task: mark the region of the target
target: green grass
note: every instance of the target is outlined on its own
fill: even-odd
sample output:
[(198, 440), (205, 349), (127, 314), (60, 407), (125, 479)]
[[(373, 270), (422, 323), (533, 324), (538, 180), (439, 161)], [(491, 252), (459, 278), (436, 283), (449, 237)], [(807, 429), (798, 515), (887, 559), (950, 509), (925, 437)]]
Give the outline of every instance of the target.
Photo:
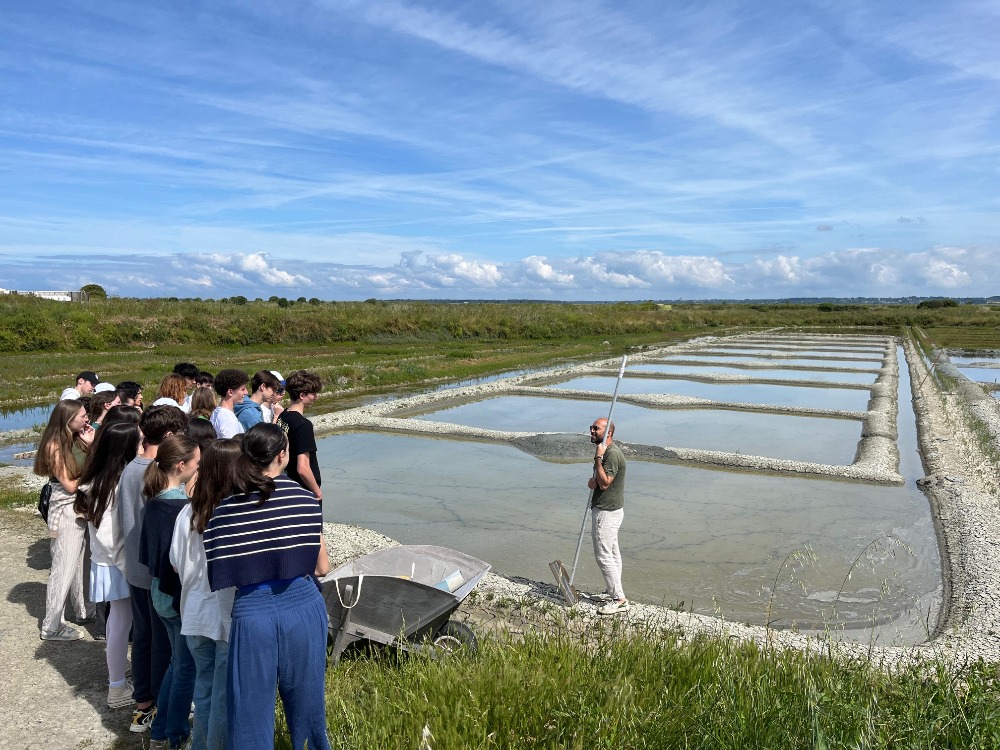
[(979, 350), (988, 349), (1000, 349), (1000, 313), (994, 313), (997, 320), (992, 325), (974, 326), (944, 326), (928, 327), (924, 329), (924, 333), (939, 347), (953, 349)]
[(147, 404), (154, 398), (160, 380), (179, 361), (194, 362), (199, 368), (215, 373), (224, 368), (241, 368), (251, 374), (260, 369), (276, 369), (286, 375), (294, 369), (309, 369), (322, 376), (325, 386), (316, 411), (336, 409), (336, 402), (346, 394), (383, 391), (448, 380), (465, 379), (567, 361), (620, 356), (629, 346), (669, 342), (670, 334), (621, 336), (607, 346), (601, 336), (543, 341), (510, 341), (504, 342), (469, 340), (437, 342), (412, 341), (332, 344), (324, 345), (263, 345), (242, 347), (172, 346), (116, 352), (37, 353), (4, 355), (5, 378), (0, 383), (0, 404), (8, 409), (53, 402), (81, 369), (92, 369), (109, 382), (133, 380), (144, 385)]
[(213, 373), (226, 367), (288, 371), (300, 368), (314, 369), (329, 383), (318, 410), (335, 408), (331, 395), (389, 390), (448, 379), (470, 378), (565, 360), (620, 355), (631, 346), (663, 343), (705, 334), (724, 334), (778, 327), (800, 327), (812, 332), (897, 334), (907, 326), (922, 326), (939, 345), (1000, 346), (1000, 314), (976, 305), (927, 310), (905, 305), (676, 304), (669, 310), (650, 303), (583, 304), (390, 302), (297, 304), (284, 307), (272, 302), (231, 303), (218, 301), (114, 299), (82, 305), (61, 303), (20, 296), (0, 296), (0, 352), (4, 357), (4, 378), (0, 385), (0, 407), (15, 408), (54, 400), (82, 369), (92, 369), (109, 381), (136, 380), (154, 393), (161, 378), (177, 361), (190, 361)]
[[(35, 507), (38, 500), (38, 491), (23, 489), (20, 485), (2, 483), (0, 486), (0, 508), (9, 508), (26, 506), (29, 507)], [(40, 517), (39, 518), (39, 524), (43, 524)]]
[[(345, 660), (327, 674), (328, 721), (334, 748), (419, 748), (425, 725), (432, 734), (431, 748), (728, 748), (975, 748), (1000, 747), (1000, 704), (995, 687), (997, 666), (967, 664), (955, 672), (934, 663), (889, 675), (864, 662), (841, 662), (828, 657), (765, 650), (757, 646), (705, 636), (686, 641), (669, 632), (650, 632), (641, 637), (623, 637), (613, 625), (593, 629), (584, 636), (558, 635), (546, 638), (531, 634), (520, 640), (485, 639), (477, 655), (434, 660), (414, 655), (361, 656)], [(287, 736), (281, 733), (277, 747), (290, 748)]]

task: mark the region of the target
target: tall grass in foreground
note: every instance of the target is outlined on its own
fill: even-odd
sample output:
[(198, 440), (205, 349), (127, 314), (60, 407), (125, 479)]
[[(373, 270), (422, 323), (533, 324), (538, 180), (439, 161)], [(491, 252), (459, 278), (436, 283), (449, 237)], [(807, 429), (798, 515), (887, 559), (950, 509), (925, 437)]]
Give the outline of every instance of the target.
[[(334, 747), (362, 750), (381, 748), (627, 748), (1000, 748), (1000, 705), (994, 684), (998, 667), (975, 663), (951, 673), (938, 663), (886, 675), (866, 663), (842, 663), (827, 657), (764, 650), (758, 646), (705, 636), (685, 640), (672, 633), (648, 633), (643, 637), (625, 637), (613, 626), (594, 629), (584, 641), (569, 635), (484, 640), (478, 654), (435, 660), (417, 655), (358, 656), (330, 669), (327, 684), (328, 720)], [(290, 748), (279, 719), (279, 748)], [(425, 725), (434, 737), (421, 745)]]

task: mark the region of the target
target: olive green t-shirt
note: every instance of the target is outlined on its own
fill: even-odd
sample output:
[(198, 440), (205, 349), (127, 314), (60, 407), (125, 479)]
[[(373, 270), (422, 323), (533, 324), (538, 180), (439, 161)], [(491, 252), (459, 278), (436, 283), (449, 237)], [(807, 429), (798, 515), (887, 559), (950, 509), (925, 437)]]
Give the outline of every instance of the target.
[(624, 484), (626, 464), (622, 450), (613, 442), (605, 451), (602, 462), (605, 473), (614, 479), (607, 489), (603, 490), (598, 487), (594, 489), (591, 506), (596, 509), (613, 511), (623, 508), (624, 502)]

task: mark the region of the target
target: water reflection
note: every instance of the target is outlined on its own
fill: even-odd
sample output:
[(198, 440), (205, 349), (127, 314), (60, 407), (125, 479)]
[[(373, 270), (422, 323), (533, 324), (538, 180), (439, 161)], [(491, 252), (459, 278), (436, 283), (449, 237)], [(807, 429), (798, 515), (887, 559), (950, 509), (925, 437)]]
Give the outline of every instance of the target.
[[(706, 383), (692, 380), (643, 378), (626, 375), (620, 386), (620, 394), (670, 394), (707, 399), (720, 402), (816, 408), (850, 411), (866, 411), (871, 392), (866, 389), (824, 388), (763, 384)], [(613, 393), (616, 378), (609, 377), (579, 377), (546, 386), (551, 389), (571, 389), (588, 390), (603, 393)]]
[[(861, 434), (861, 421), (707, 409), (658, 410), (618, 403), (614, 416), (620, 441), (651, 445), (703, 449), (841, 465), (852, 463)], [(582, 434), (593, 418), (606, 413), (606, 404), (568, 399), (500, 396), (437, 411), (420, 417), (424, 420), (455, 423), (497, 430), (523, 432), (556, 432)]]
[(34, 457), (26, 459), (22, 458), (14, 459), (15, 455), (36, 450), (37, 445), (34, 443), (20, 443), (0, 447), (0, 464), (4, 464), (29, 467), (33, 465)]
[(48, 421), (54, 405), (49, 404), (42, 406), (37, 406), (9, 411), (0, 411), (0, 431), (27, 429), (40, 425), (44, 426)]
[(973, 382), (988, 383), (992, 384), (1000, 382), (1000, 368), (972, 367), (958, 367), (959, 371), (967, 378)]
[[(912, 614), (899, 627), (915, 642), (923, 637), (919, 611), (927, 608), (939, 581), (935, 540), (926, 499), (913, 487), (877, 487), (818, 480), (763, 476), (632, 461), (629, 466), (626, 517), (620, 536), (626, 558), (625, 585), (632, 598), (671, 605), (682, 601), (693, 611), (761, 624), (769, 616), (777, 625), (822, 626), (836, 621), (859, 627)], [(550, 559), (571, 560), (588, 491), (589, 463), (547, 464), (508, 446), (356, 432), (324, 438), (318, 448), (328, 491), (324, 504), (327, 520), (356, 524), (381, 531), (405, 543), (429, 543), (455, 547), (491, 562), (501, 572), (546, 581)], [(601, 590), (603, 583), (588, 546), (582, 555), (577, 581), (583, 589)], [(814, 561), (799, 560), (803, 550), (812, 550)]]
[(720, 365), (691, 365), (639, 364), (629, 370), (634, 373), (649, 372), (659, 372), (685, 375), (723, 373), (750, 378), (789, 380), (807, 380), (811, 381), (873, 384), (877, 376), (875, 373), (866, 373), (835, 371), (803, 370), (791, 370), (756, 368), (751, 369)]

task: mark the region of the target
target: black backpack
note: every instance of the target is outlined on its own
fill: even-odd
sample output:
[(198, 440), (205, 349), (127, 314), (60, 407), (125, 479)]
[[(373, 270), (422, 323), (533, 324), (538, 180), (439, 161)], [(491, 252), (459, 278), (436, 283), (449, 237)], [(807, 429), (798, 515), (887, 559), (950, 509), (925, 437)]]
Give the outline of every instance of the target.
[(51, 491), (51, 482), (46, 482), (40, 490), (37, 508), (41, 516), (46, 523), (48, 523), (49, 510)]

